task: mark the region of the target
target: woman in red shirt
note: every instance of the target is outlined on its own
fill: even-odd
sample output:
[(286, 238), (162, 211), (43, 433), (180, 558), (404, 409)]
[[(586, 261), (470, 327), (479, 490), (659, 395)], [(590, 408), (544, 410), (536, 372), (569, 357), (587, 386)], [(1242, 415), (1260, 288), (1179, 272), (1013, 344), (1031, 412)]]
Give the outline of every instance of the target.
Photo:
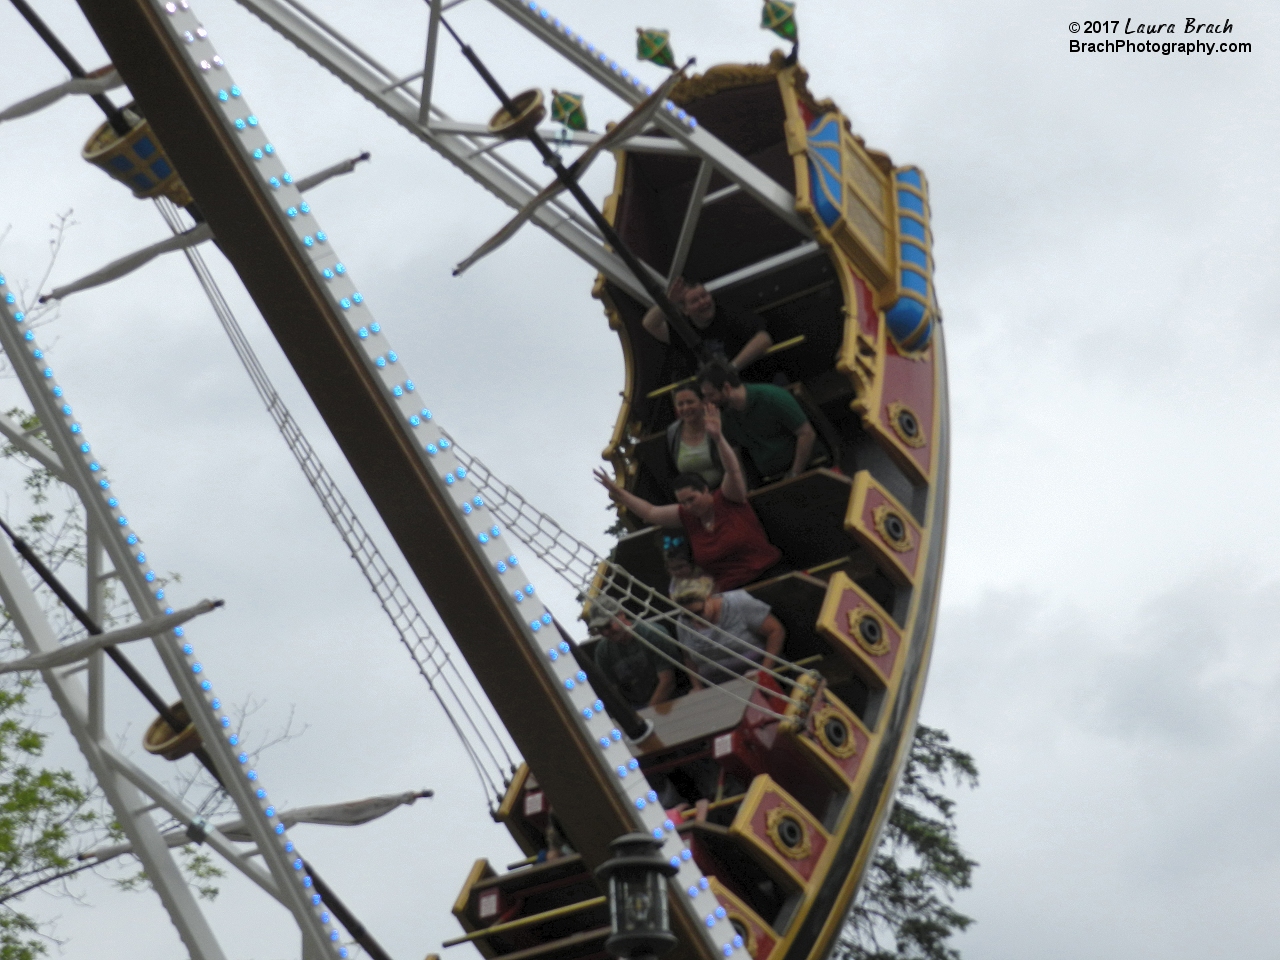
[(746, 485), (738, 458), (722, 434), (719, 409), (709, 404), (705, 417), (706, 435), (715, 444), (724, 470), (724, 478), (718, 490), (710, 491), (705, 480), (698, 474), (681, 474), (673, 482), (676, 504), (657, 506), (624, 489), (599, 468), (594, 471), (595, 477), (612, 496), (647, 524), (685, 529), (696, 565), (713, 578), (718, 592), (735, 589), (755, 581), (784, 572), (781, 551), (770, 542), (758, 518), (747, 501)]

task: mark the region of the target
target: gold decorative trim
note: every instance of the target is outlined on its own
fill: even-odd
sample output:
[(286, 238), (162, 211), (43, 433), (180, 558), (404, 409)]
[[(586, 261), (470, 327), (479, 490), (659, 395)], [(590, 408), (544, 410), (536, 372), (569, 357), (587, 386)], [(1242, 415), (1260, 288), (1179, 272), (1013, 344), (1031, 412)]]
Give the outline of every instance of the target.
[(779, 68), (772, 63), (768, 65), (756, 64), (722, 64), (711, 67), (704, 73), (694, 75), (677, 83), (670, 96), (671, 101), (683, 107), (693, 102), (728, 90), (774, 82)]
[[(860, 607), (848, 613), (848, 625), (851, 636), (865, 652), (874, 657), (882, 656), (890, 650), (889, 632), (879, 617), (865, 607)], [(876, 624), (880, 632), (880, 641), (873, 643), (869, 642), (862, 633), (862, 626), (865, 621), (870, 621)]]
[[(895, 433), (902, 442), (911, 447), (918, 448), (925, 446), (926, 440), (920, 419), (910, 407), (898, 401), (889, 403), (888, 411), (890, 423)], [(910, 433), (902, 424), (901, 419), (904, 414), (910, 417), (910, 422), (915, 424), (915, 434)]]
[[(812, 849), (809, 829), (802, 819), (785, 806), (779, 806), (770, 810), (766, 815), (766, 828), (769, 837), (777, 849), (790, 859), (803, 860), (810, 856)], [(783, 820), (789, 820), (797, 825), (801, 832), (801, 842), (795, 846), (789, 846), (782, 839), (780, 833)]]
[[(915, 545), (914, 537), (906, 520), (894, 509), (886, 504), (882, 504), (873, 510), (873, 515), (875, 527), (881, 538), (886, 544), (899, 553), (906, 553), (912, 550)], [(898, 521), (902, 531), (901, 536), (894, 536), (888, 529), (891, 519)]]
[[(845, 715), (830, 706), (826, 706), (814, 715), (814, 723), (815, 735), (825, 750), (833, 756), (839, 759), (847, 759), (855, 755), (858, 751), (857, 743), (852, 726)], [(832, 719), (839, 719), (845, 726), (848, 731), (847, 738), (844, 744), (838, 745), (832, 742), (826, 731), (826, 723)]]

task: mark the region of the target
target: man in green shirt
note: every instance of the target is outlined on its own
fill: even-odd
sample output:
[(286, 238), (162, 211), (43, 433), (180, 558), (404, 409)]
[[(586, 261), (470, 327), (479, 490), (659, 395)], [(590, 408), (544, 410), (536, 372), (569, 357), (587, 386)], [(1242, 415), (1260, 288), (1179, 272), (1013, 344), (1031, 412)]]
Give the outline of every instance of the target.
[(736, 370), (726, 363), (714, 360), (699, 371), (698, 379), (704, 399), (720, 407), (724, 435), (729, 441), (745, 450), (765, 482), (795, 476), (804, 470), (814, 452), (816, 433), (799, 403), (787, 390), (768, 384), (743, 384)]
[(595, 649), (595, 661), (600, 670), (633, 707), (653, 706), (669, 699), (675, 687), (675, 663), (680, 660), (679, 650), (666, 632), (643, 621), (634, 623), (615, 599), (601, 595), (592, 600), (587, 620), (589, 628), (603, 637)]

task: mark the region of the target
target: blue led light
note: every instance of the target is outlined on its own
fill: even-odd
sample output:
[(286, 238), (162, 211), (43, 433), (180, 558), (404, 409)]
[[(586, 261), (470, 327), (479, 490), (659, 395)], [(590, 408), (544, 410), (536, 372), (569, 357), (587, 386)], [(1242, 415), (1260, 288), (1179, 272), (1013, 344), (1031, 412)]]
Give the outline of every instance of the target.
[(78, 424), (72, 424), (69, 429), (72, 434), (77, 434), (81, 432), (81, 426)]
[(463, 467), (459, 467), (457, 471), (457, 475), (461, 478), (465, 478), (467, 474), (467, 470)]
[(153, 594), (158, 601), (164, 599), (164, 590), (158, 590)]
[(490, 534), (495, 538), (500, 537), (501, 533), (500, 528), (495, 524), (490, 530)]
[(681, 861), (689, 861), (691, 858), (691, 852), (686, 848), (681, 851), (680, 856)]
[(434, 456), (438, 452), (436, 446), (433, 444), (428, 444), (425, 449), (428, 454)]
[(613, 741), (618, 742), (622, 739), (622, 735), (620, 731), (615, 728), (610, 731), (610, 735)]
[(301, 871), (303, 868), (303, 862), (300, 858), (296, 858), (292, 865), (295, 871)]
[(268, 817), (272, 817), (275, 815), (276, 811), (273, 805), (269, 805), (264, 811), (264, 815)]
[(272, 144), (268, 143), (263, 146), (264, 152), (268, 155), (272, 155), (274, 152), (274, 148)]
[(732, 956), (733, 949), (731, 945), (726, 944), (721, 947), (723, 954), (726, 958)]
[(229, 95), (225, 89), (221, 89), (218, 93), (218, 97), (221, 102), (227, 102), (229, 99)]
[(550, 626), (552, 624), (553, 620), (552, 616), (548, 613), (544, 613), (541, 619), (544, 625)]
[(417, 388), (412, 380), (406, 380), (405, 385), (405, 389), (410, 392), (412, 392)]
[(308, 876), (304, 876), (302, 882), (304, 887), (309, 888), (313, 885), (312, 877)]
[(249, 758), (247, 753), (241, 752), (237, 758), (239, 763), (244, 764), (248, 762)]
[[(589, 720), (593, 718), (594, 713), (589, 707), (582, 710), (582, 715), (585, 720)], [(570, 680), (565, 682), (571, 682)]]
[(270, 186), (274, 189), (278, 189), (281, 185), (279, 179), (273, 176), (268, 181)]
[(726, 913), (725, 909), (721, 906), (717, 906), (714, 912), (715, 917), (718, 919), (723, 919), (726, 917)]
[[(25, 318), (25, 314), (20, 311), (14, 314), (14, 320), (19, 323), (23, 322)], [(62, 396), (56, 389), (55, 391), (55, 396)]]
[(85, 444), (81, 444), (80, 449), (82, 453), (89, 453), (91, 449), (90, 445), (87, 443), (83, 443)]
[(647, 802), (645, 798), (641, 797), (635, 799), (634, 803), (637, 810), (643, 810), (647, 806)]
[(108, 490), (110, 486), (109, 481), (103, 479), (99, 479), (98, 483), (101, 489)]
[(43, 352), (36, 348), (33, 352), (33, 356), (37, 359), (43, 359)]
[(26, 341), (30, 341), (34, 340), (34, 333), (28, 330), (24, 334), (24, 338)]
[[(127, 518), (122, 516), (117, 521), (120, 526), (127, 526), (128, 522)], [(96, 464), (90, 464), (90, 469), (93, 470), (98, 469), (98, 465)]]
[(241, 96), (241, 89), (237, 86), (233, 85), (230, 89), (231, 96), (237, 98)]
[(506, 563), (502, 561), (498, 561), (495, 566), (495, 568), (500, 574), (506, 572), (507, 568)]
[(278, 835), (283, 835), (285, 831), (285, 828), (283, 824), (277, 824), (274, 829), (275, 833)]
[(687, 891), (688, 895), (692, 898), (697, 896), (699, 891), (696, 885), (694, 885), (689, 887)]
[(451, 442), (446, 437), (442, 437), (439, 442), (440, 448), (443, 449), (447, 449), (451, 446)]
[(587, 682), (587, 674), (583, 671), (579, 671), (576, 675), (576, 679), (581, 683)]
[(671, 819), (666, 819), (663, 824), (663, 828), (667, 831), (675, 831), (675, 825)]
[(423, 420), (428, 420), (428, 421), (432, 419), (432, 412), (428, 409), (425, 408), (421, 410), (421, 415)]
[(347, 948), (341, 947), (339, 951), (340, 960), (347, 960), (349, 953)]
[(234, 121), (234, 124), (237, 129), (242, 131), (246, 128), (246, 124), (244, 120), (240, 118), (236, 118)]
[[(513, 593), (514, 600), (518, 603), (523, 602), (524, 597), (519, 591)], [(464, 507), (469, 513), (469, 508)]]
[(253, 155), (256, 160), (262, 160), (264, 155), (260, 147), (254, 150)]
[(552, 648), (547, 651), (548, 658), (553, 662), (559, 659), (559, 652), (554, 648)]
[(367, 328), (361, 327), (357, 332), (358, 336), (362, 339), (367, 339), (369, 335)]
[(381, 368), (386, 368), (386, 359), (380, 356), (375, 359), (375, 365)]
[(398, 398), (403, 396), (404, 390), (398, 385), (394, 386), (392, 391), (394, 396)]
[[(469, 515), (473, 512), (472, 507), (468, 504), (464, 503), (462, 506), (462, 510), (465, 515)], [(515, 596), (517, 601), (523, 600), (523, 597), (517, 593)]]
[(597, 699), (593, 705), (597, 712), (604, 712), (604, 705), (601, 700)]
[(173, 630), (174, 635), (179, 638), (183, 637), (185, 634), (184, 628), (180, 627), (174, 627)]
[(650, 790), (647, 795), (647, 799), (652, 803), (658, 803), (658, 796), (656, 791)]
[(230, 719), (227, 717), (221, 717), (220, 720), (220, 724), (225, 728), (230, 727)]
[(331, 941), (337, 941), (339, 938), (339, 933), (336, 931), (332, 931), (330, 934)]
[(742, 948), (744, 943), (743, 939), (741, 935), (735, 935), (731, 945), (735, 948)]
[(184, 654), (189, 655), (193, 654), (193, 649), (192, 645), (188, 644), (184, 644), (182, 648)]
[(294, 182), (292, 176), (288, 172), (282, 173), (282, 178), (285, 183), (291, 184)]
[(627, 775), (627, 770), (625, 766), (620, 765), (616, 769), (617, 774), (621, 778), (625, 778)]
[(322, 272), (323, 276), (327, 279), (332, 279), (334, 275), (332, 270), (326, 267)]
[[(453, 485), (455, 482), (455, 478), (452, 472), (445, 474), (445, 481), (447, 485)], [(480, 542), (484, 542), (483, 540)]]
[[(346, 270), (345, 265), (341, 263), (335, 265), (334, 269), (337, 274), (341, 275), (345, 274)], [(323, 242), (325, 238), (322, 234), (317, 234), (318, 238)]]
[(482, 507), (484, 504), (483, 499), (479, 496), (473, 497), (473, 501), (474, 506), (478, 507)]
[(259, 789), (255, 792), (258, 799), (265, 799), (267, 796), (267, 792), (263, 789)]
[(258, 120), (255, 116), (251, 115), (247, 118), (247, 122), (249, 126), (254, 127), (258, 126)]
[(709, 889), (709, 880), (705, 877), (701, 877), (699, 880), (699, 886), (703, 891)]
[(131, 545), (134, 545), (138, 543), (138, 537), (134, 534), (131, 533), (126, 539), (126, 542)]
[(416, 414), (410, 416), (409, 419), (410, 424), (415, 427), (419, 426), (421, 424), (421, 420)]
[(639, 769), (639, 764), (637, 759), (633, 758), (628, 761), (628, 768), (634, 771)]
[(253, 781), (257, 781), (257, 773), (253, 770), (249, 770), (246, 774), (247, 779)]
[(309, 204), (304, 201), (299, 204), (299, 209), (301, 213), (305, 214), (309, 214), (311, 210)]
[(532, 584), (528, 584), (523, 588), (526, 595), (533, 596), (535, 591)]
[(217, 710), (221, 708), (221, 704), (220, 699), (214, 698), (211, 702), (211, 709)]
[(45, 378), (53, 378), (53, 371), (49, 368), (44, 368), (43, 374)]
[(661, 840), (663, 837), (663, 831), (659, 828), (653, 828), (652, 834), (655, 840)]
[(206, 680), (202, 681), (200, 685), (202, 690), (207, 691), (211, 690), (212, 684)]
[(327, 234), (323, 231), (318, 231), (316, 235), (317, 242), (323, 243), (327, 242)]
[(714, 927), (717, 922), (713, 915), (708, 915), (705, 919), (705, 925), (709, 928)]
[(292, 206), (286, 209), (286, 215), (291, 218), (294, 218), (299, 214), (296, 208)]
[(541, 629), (541, 625), (539, 621), (535, 620), (530, 622), (530, 626), (531, 630), (536, 633)]
[(397, 353), (393, 351), (388, 351), (387, 358), (388, 362), (392, 363), (396, 363), (399, 359)]
[(677, 856), (673, 856), (670, 860), (670, 865), (674, 868), (679, 869), (680, 862), (680, 858)]
[(144, 579), (148, 582), (154, 582), (155, 578), (154, 572), (149, 571), (144, 575)]
[(313, 894), (311, 898), (311, 902), (313, 906), (319, 906), (322, 901), (318, 894)]
[(358, 292), (353, 294), (353, 301), (358, 304), (363, 302), (364, 298), (362, 294)]
[(314, 242), (311, 236), (308, 235), (303, 237), (303, 242), (305, 246), (309, 247), (313, 246)]
[(611, 740), (606, 736), (600, 738), (599, 741), (602, 749), (608, 749), (611, 745)]
[(371, 324), (371, 330), (375, 333), (380, 332), (380, 324), (376, 322)]
[(234, 746), (238, 745), (239, 741), (238, 735), (232, 734), (228, 736), (228, 741), (230, 745)]

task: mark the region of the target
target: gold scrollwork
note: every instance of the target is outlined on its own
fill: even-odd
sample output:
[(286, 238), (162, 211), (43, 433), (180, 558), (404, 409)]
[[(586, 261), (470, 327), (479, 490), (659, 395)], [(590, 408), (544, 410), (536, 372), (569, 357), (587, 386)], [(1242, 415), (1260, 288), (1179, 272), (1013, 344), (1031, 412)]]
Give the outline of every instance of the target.
[(911, 447), (918, 448), (923, 447), (927, 442), (920, 419), (911, 408), (900, 402), (895, 401), (889, 404), (888, 411), (890, 423), (895, 433), (901, 441)]
[(873, 515), (875, 527), (884, 542), (897, 552), (902, 553), (908, 552), (914, 548), (915, 542), (909, 526), (899, 513), (890, 506), (883, 504), (875, 508)]
[[(865, 607), (858, 607), (848, 612), (847, 618), (848, 628), (851, 636), (870, 656), (878, 657), (887, 653), (891, 647), (888, 632), (880, 618)], [(867, 635), (870, 634), (878, 639), (872, 639)]]
[[(779, 806), (770, 810), (766, 816), (766, 829), (770, 839), (778, 850), (788, 857), (795, 860), (803, 860), (809, 857), (812, 851), (810, 833), (803, 820), (786, 807)], [(791, 833), (798, 830), (798, 841), (792, 844), (783, 839), (783, 830)]]
[[(851, 725), (845, 715), (830, 706), (826, 706), (814, 715), (814, 726), (816, 737), (827, 752), (839, 759), (848, 759), (858, 752), (857, 742)], [(843, 742), (838, 743), (829, 735), (828, 724), (833, 721), (837, 721), (842, 725), (845, 731)]]

